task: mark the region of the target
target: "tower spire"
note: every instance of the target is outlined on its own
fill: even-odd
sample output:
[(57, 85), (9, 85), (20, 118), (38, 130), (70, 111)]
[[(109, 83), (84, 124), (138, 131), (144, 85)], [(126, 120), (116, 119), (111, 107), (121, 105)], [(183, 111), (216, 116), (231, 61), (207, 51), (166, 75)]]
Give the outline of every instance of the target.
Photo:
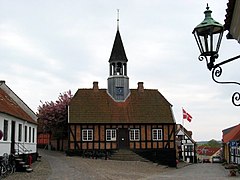
[(119, 30), (119, 9), (117, 9), (117, 30)]
[(107, 91), (110, 96), (117, 102), (122, 102), (126, 100), (130, 93), (129, 84), (129, 79), (127, 75), (127, 63), (128, 59), (127, 59), (122, 40), (121, 39), (119, 28), (119, 9), (117, 9), (117, 30), (111, 54), (109, 60), (109, 72), (108, 85), (108, 89)]

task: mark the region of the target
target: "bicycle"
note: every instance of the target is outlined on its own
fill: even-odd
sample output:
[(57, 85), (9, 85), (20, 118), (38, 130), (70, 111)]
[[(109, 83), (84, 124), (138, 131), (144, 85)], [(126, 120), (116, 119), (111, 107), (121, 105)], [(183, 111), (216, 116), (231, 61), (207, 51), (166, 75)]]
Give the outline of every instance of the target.
[(7, 169), (4, 163), (3, 157), (1, 157), (0, 160), (0, 178), (5, 177), (6, 177)]
[(11, 155), (9, 158), (9, 155), (6, 153), (4, 153), (0, 160), (0, 169), (1, 169), (0, 173), (0, 177), (6, 177), (6, 176), (15, 172), (15, 165), (14, 156)]

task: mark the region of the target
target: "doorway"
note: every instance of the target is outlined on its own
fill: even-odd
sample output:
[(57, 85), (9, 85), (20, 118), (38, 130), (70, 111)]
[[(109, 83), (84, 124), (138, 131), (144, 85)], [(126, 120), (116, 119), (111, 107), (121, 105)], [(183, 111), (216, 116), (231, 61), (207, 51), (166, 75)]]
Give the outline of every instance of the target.
[(128, 149), (129, 147), (129, 136), (128, 129), (124, 128), (124, 129), (122, 128), (118, 130), (118, 145), (119, 149)]
[(12, 121), (11, 132), (11, 154), (14, 154), (15, 152), (15, 123), (16, 125), (15, 121)]

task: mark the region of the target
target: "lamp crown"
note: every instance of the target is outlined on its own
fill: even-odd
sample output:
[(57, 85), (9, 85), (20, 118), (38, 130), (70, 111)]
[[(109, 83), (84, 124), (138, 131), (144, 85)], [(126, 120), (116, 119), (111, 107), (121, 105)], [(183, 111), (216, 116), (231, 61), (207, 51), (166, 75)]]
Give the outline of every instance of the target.
[(205, 19), (212, 19), (213, 20), (211, 16), (212, 11), (210, 9), (207, 3), (206, 11), (204, 12), (205, 16)]
[(209, 10), (209, 7), (207, 2), (207, 6), (206, 9)]
[(209, 27), (215, 27), (213, 31), (211, 32), (214, 33), (224, 30), (223, 29), (223, 25), (213, 19), (211, 16), (212, 11), (210, 9), (208, 5), (208, 3), (205, 12), (204, 10), (205, 17), (203, 21), (198, 25), (195, 27), (193, 33), (196, 31), (199, 31), (200, 32), (205, 29)]

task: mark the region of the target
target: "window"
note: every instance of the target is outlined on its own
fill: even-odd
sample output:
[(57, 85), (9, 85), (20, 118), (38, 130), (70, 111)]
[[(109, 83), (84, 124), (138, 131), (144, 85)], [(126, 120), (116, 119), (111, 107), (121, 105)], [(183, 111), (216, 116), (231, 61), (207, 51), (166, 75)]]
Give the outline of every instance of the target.
[(21, 142), (22, 140), (22, 124), (19, 124), (18, 137), (18, 141)]
[(6, 120), (4, 120), (4, 128), (3, 137), (3, 141), (7, 141), (8, 139), (8, 121)]
[(106, 132), (106, 140), (109, 141), (116, 141), (116, 130), (114, 129), (107, 129)]
[(31, 141), (31, 127), (29, 127), (29, 144)]
[(133, 141), (139, 141), (140, 139), (140, 130), (138, 129), (131, 129), (130, 132), (130, 140)]
[(91, 129), (86, 129), (82, 130), (82, 140), (85, 141), (92, 141), (93, 139), (93, 130)]
[(26, 143), (27, 141), (27, 126), (25, 126), (25, 136), (24, 139)]
[(35, 140), (35, 128), (32, 129), (33, 131), (32, 141), (34, 144)]
[(185, 147), (185, 151), (189, 151), (192, 152), (193, 150), (193, 145), (186, 145)]
[(152, 129), (152, 139), (156, 141), (162, 140), (162, 129)]

